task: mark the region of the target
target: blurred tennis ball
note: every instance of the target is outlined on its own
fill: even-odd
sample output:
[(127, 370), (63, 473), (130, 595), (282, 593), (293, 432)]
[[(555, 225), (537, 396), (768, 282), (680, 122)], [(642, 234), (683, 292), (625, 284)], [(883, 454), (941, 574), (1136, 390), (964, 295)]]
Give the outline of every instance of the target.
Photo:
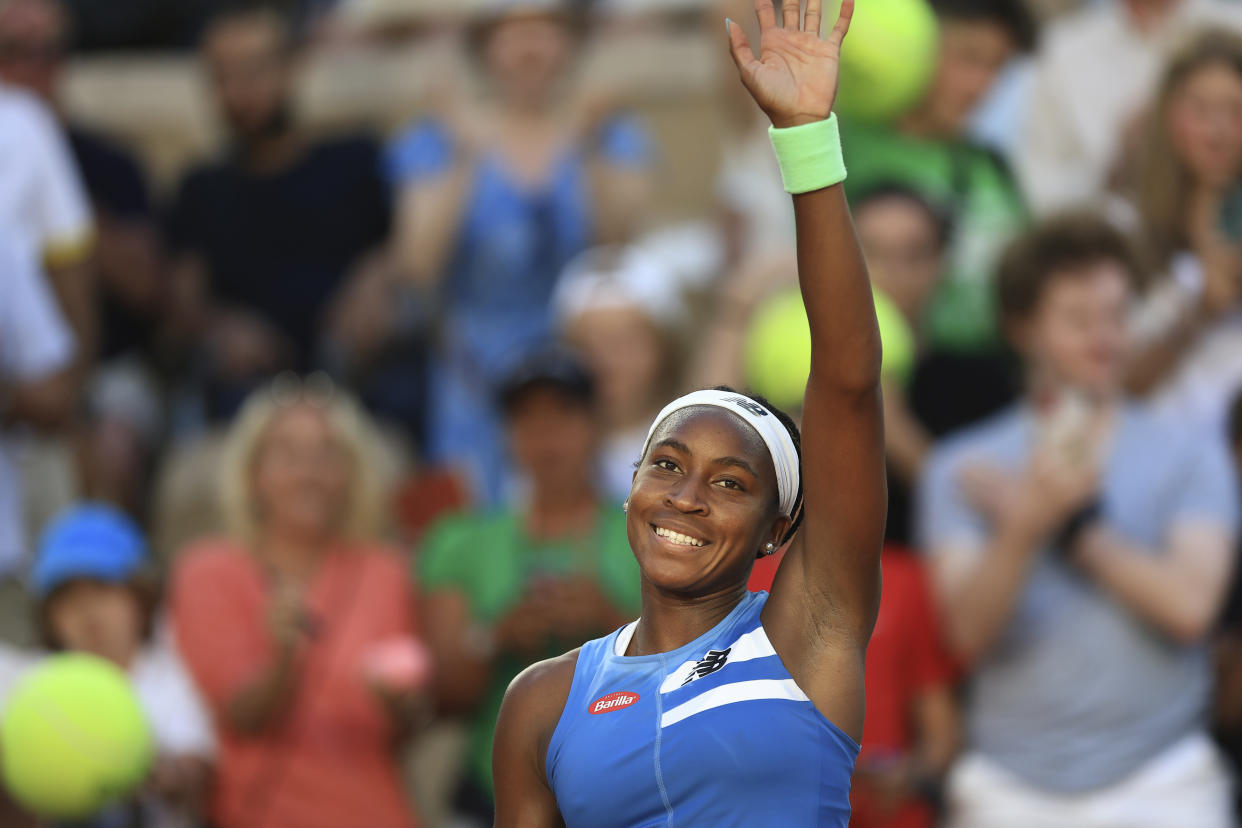
[(883, 351), (882, 364), (882, 374), (902, 385), (908, 382), (914, 369), (917, 345), (915, 336), (905, 316), (887, 295), (877, 290), (873, 290), (873, 296)]
[[(800, 293), (796, 288), (777, 293), (763, 302), (752, 317), (744, 343), (744, 368), (748, 387), (782, 409), (796, 410), (801, 408), (810, 367), (811, 343), (809, 324)], [(877, 320), (883, 348), (882, 374), (903, 385), (909, 378), (916, 358), (916, 342), (914, 334), (902, 313), (888, 297), (879, 291), (873, 291)]]
[(800, 293), (796, 288), (778, 292), (764, 301), (752, 316), (744, 343), (744, 366), (746, 383), (749, 389), (765, 397), (777, 407), (786, 410), (801, 409), (810, 367), (811, 342), (809, 324)]
[[(857, 0), (849, 32), (842, 46), (839, 89), (835, 110), (844, 118), (873, 123), (887, 122), (906, 112), (921, 96), (935, 71), (938, 49), (938, 26), (936, 16), (926, 0)], [(834, 21), (840, 2), (828, 4), (834, 13), (825, 15), (826, 19)]]
[(147, 723), (127, 676), (109, 662), (82, 653), (52, 656), (30, 671), (18, 684), (0, 718), (0, 757), (6, 789), (19, 804), (41, 817), (56, 819), (78, 819), (91, 815), (133, 791), (146, 777), (152, 758), (152, 745)]

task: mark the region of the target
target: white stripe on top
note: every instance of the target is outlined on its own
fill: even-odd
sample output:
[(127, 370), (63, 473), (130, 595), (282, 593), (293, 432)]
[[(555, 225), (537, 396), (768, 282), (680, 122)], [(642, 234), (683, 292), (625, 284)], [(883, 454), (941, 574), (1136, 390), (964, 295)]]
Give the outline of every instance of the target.
[[(729, 652), (725, 665), (776, 655), (762, 625), (751, 632), (743, 634), (728, 647)], [(668, 693), (696, 680), (700, 677), (695, 671), (698, 661), (686, 661), (668, 675), (661, 685), (660, 694)], [(722, 647), (717, 650), (727, 649)]]
[(661, 716), (661, 728), (667, 727), (704, 711), (738, 702), (767, 699), (805, 702), (809, 700), (791, 677), (784, 680), (766, 679), (739, 682), (717, 686), (682, 704), (668, 710)]

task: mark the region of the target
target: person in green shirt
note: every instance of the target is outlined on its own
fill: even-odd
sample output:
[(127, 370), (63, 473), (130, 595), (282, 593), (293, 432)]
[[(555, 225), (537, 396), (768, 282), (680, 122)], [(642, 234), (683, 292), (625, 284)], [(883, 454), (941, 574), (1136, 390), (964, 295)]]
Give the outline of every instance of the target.
[(842, 121), (844, 153), (850, 175), (845, 185), (850, 201), (882, 184), (903, 183), (951, 213), (955, 230), (945, 278), (939, 284), (924, 317), (925, 332), (932, 347), (958, 351), (990, 351), (998, 341), (992, 297), (992, 273), (1004, 244), (1026, 225), (1027, 214), (1017, 183), (1002, 158), (967, 138), (968, 119), (1009, 59), (1033, 46), (1035, 26), (1021, 0), (931, 0), (940, 24), (939, 62), (925, 93), (912, 109), (890, 124), (866, 124), (855, 119)]
[(491, 823), (492, 794), (491, 767), (492, 737), (500, 705), (508, 684), (524, 667), (611, 632), (636, 617), (640, 608), (640, 574), (626, 537), (625, 516), (619, 504), (608, 503), (597, 487), (601, 422), (596, 410), (593, 381), (572, 353), (556, 349), (536, 354), (510, 377), (501, 394), (510, 452), (527, 488), (519, 503), (493, 512), (471, 513), (447, 518), (431, 529), (418, 557), (417, 577), (424, 594), (424, 632), (437, 660), (435, 688), (441, 714), (470, 716), (465, 775), (456, 803), (458, 809)]

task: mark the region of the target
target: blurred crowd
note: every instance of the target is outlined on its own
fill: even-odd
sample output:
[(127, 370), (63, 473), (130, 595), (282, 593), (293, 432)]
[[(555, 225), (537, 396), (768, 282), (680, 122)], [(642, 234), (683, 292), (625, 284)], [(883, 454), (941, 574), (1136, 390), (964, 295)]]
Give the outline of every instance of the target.
[[(292, 828), (491, 824), (491, 735), (505, 686), (524, 666), (610, 632), (638, 615), (640, 578), (620, 510), (651, 418), (674, 393), (724, 384), (753, 390), (796, 413), (809, 367), (809, 333), (796, 282), (793, 219), (758, 111), (742, 93), (726, 55), (721, 18), (750, 23), (752, 0), (178, 0), (0, 0), (0, 699), (48, 651), (90, 651), (127, 671), (150, 722), (158, 757), (140, 794), (81, 824), (92, 826)], [(842, 118), (849, 198), (872, 279), (881, 334), (890, 495), (883, 601), (867, 664), (868, 719), (854, 784), (854, 824), (862, 826), (1233, 826), (1242, 749), (1242, 589), (1234, 588), (1242, 459), (1242, 3), (1235, 0), (928, 0), (940, 22), (938, 58), (914, 106), (886, 121)], [(416, 104), (364, 118), (396, 67), (418, 66)], [(158, 110), (212, 112), (210, 127), (185, 118), (201, 151), (169, 152)], [(40, 825), (0, 791), (0, 825)], [(344, 84), (308, 106), (307, 74)], [(779, 556), (756, 565), (752, 588), (769, 586)], [(160, 87), (161, 75), (189, 68), (192, 84)], [(130, 82), (93, 83), (122, 65)]]

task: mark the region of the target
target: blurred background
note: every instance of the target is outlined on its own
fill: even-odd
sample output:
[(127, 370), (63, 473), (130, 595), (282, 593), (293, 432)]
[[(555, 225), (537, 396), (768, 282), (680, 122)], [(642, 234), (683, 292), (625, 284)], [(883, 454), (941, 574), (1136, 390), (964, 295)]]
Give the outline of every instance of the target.
[[(756, 34), (751, 0), (108, 0), (0, 0), (0, 701), (48, 651), (90, 651), (127, 671), (149, 723), (157, 757), (140, 792), (75, 826), (466, 826), (491, 824), (490, 739), (502, 693), (523, 666), (609, 632), (638, 615), (639, 583), (620, 508), (650, 420), (672, 395), (712, 384), (755, 389), (786, 408), (799, 408), (810, 346), (796, 284), (792, 211), (768, 144), (765, 120), (736, 81), (721, 22), (728, 16)], [(1242, 460), (1242, 2), (1221, 0), (858, 0), (840, 106), (851, 204), (873, 278), (884, 343), (890, 491), (885, 607), (868, 669), (869, 724), (855, 785), (856, 825), (934, 826), (946, 808), (945, 777), (975, 747), (973, 665), (937, 628), (951, 608), (923, 569), (914, 492), (944, 436), (1005, 410), (1024, 389), (1023, 361), (997, 320), (994, 278), (1007, 245), (1069, 209), (1124, 236), (1141, 286), (1126, 323), (1136, 346), (1119, 381), (1140, 406)], [(1195, 731), (1211, 729), (1226, 755), (1242, 757), (1242, 617), (1211, 583), (1199, 602), (1211, 621), (1178, 645), (1209, 654), (1183, 671)], [(1088, 768), (1130, 722), (1118, 717), (1075, 742), (1067, 760)], [(0, 825), (60, 824), (39, 817), (0, 794)], [(1096, 665), (1143, 682), (1145, 666), (1103, 649)], [(987, 706), (1023, 720), (1022, 701), (989, 684)], [(1232, 478), (1217, 477), (1209, 495), (1239, 506)], [(1170, 826), (1216, 825), (1188, 806)], [(1072, 708), (1078, 689), (1067, 680), (1057, 689)]]

